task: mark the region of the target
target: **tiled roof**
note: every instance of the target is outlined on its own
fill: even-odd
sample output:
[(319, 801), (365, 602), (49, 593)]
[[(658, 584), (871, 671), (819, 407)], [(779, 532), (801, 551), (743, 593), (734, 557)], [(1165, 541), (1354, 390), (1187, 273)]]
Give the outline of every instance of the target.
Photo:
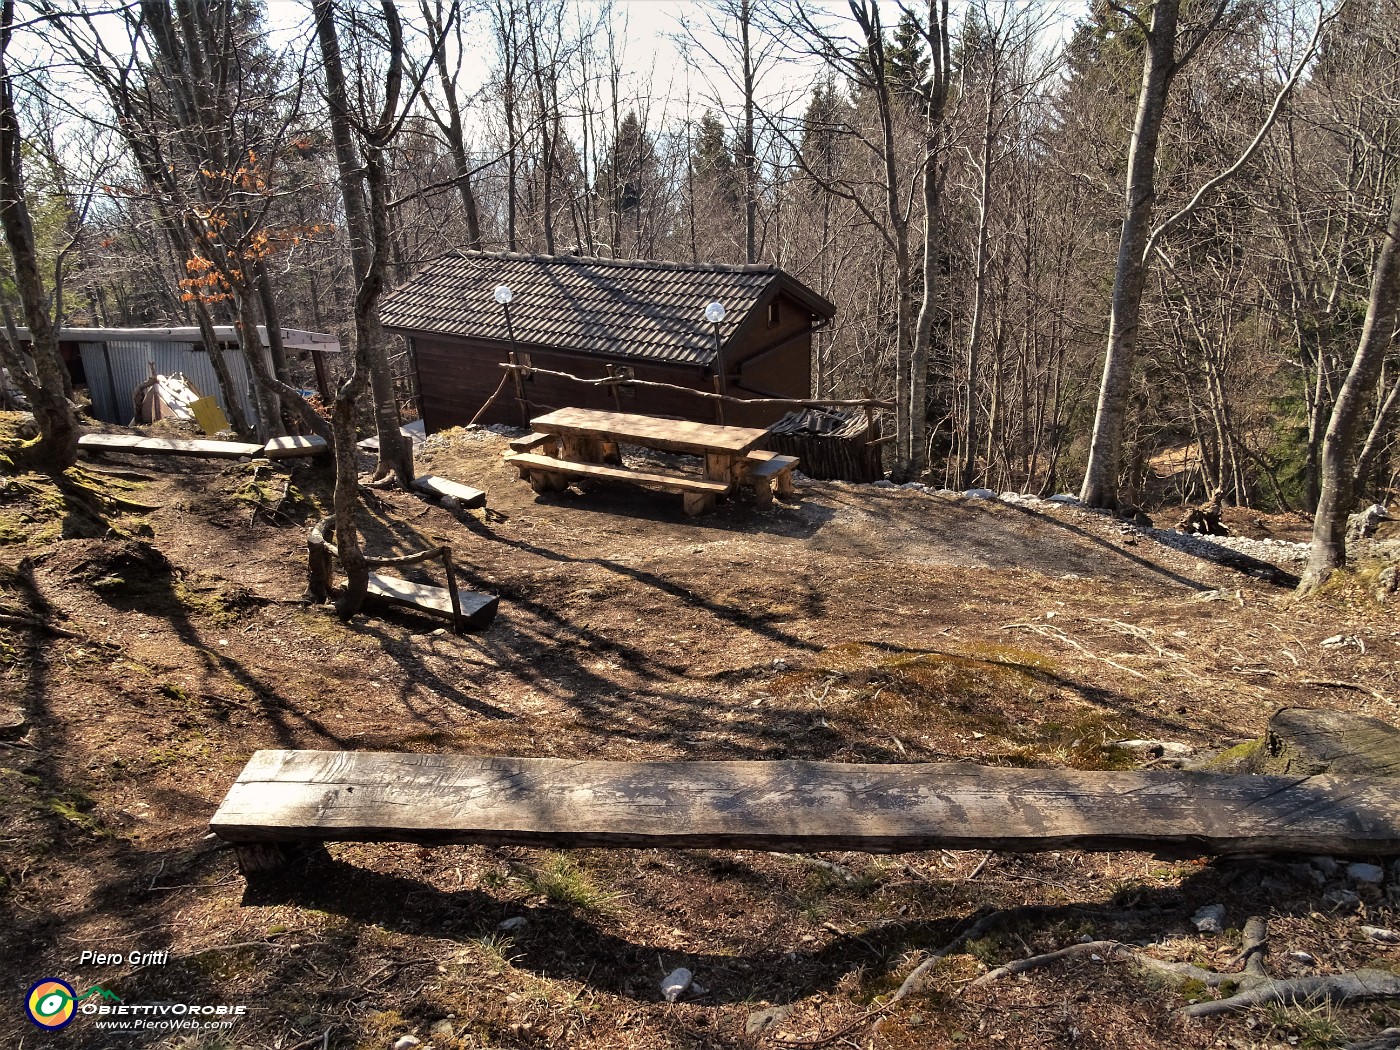
[(513, 293), (510, 313), (516, 343), (610, 356), (643, 358), (674, 363), (708, 365), (715, 359), (714, 328), (702, 315), (711, 300), (723, 303), (727, 315), (720, 327), (721, 341), (727, 341), (776, 281), (818, 316), (831, 317), (835, 311), (831, 304), (776, 267), (605, 260), (593, 258), (457, 251), (432, 260), (412, 280), (382, 300), (380, 311), (384, 327), (402, 331), (431, 332), (506, 342), (510, 339), (503, 308), (492, 299), (495, 286), (505, 283)]

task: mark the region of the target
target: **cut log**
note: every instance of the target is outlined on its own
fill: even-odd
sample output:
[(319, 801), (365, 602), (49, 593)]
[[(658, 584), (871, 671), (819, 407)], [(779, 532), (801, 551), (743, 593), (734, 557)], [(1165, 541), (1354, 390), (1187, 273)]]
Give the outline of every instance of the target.
[(131, 454), (174, 455), (219, 458), (261, 457), (264, 453), (264, 446), (260, 444), (202, 439), (161, 438), (117, 434), (86, 434), (79, 438), (79, 450), (91, 454), (111, 452)]
[(434, 475), (424, 475), (414, 480), (413, 487), (421, 492), (438, 497), (450, 496), (458, 501), (461, 506), (469, 508), (486, 506), (486, 492)]
[(268, 441), (264, 447), (264, 456), (270, 460), (319, 455), (329, 450), (328, 444), (323, 438), (313, 435), (292, 435), (274, 438)]
[(1271, 853), (1373, 856), (1400, 853), (1400, 802), (1392, 782), (1340, 777), (1232, 777), (1170, 771), (1098, 772), (978, 767), (964, 764), (856, 765), (799, 761), (613, 762), (445, 754), (261, 751), (253, 756), (210, 823), (225, 841), (391, 841), (568, 847), (703, 847), (801, 852), (848, 850), (885, 853), (945, 848), (1029, 852), (1064, 849), (1141, 850), (1190, 856)]
[(1295, 776), (1329, 773), (1371, 777), (1400, 777), (1400, 729), (1376, 718), (1343, 711), (1284, 708), (1271, 717), (1262, 745), (1254, 751), (1247, 768), (1251, 772)]
[(558, 451), (559, 436), (552, 434), (530, 433), (523, 436), (508, 440), (508, 446), (513, 452), (520, 453), (532, 452), (538, 449), (549, 455), (556, 455)]

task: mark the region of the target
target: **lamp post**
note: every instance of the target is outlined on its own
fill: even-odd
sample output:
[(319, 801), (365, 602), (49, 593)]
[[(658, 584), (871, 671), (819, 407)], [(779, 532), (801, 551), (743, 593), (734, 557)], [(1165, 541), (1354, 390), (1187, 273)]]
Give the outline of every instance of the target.
[(507, 358), (512, 366), (511, 373), (513, 377), (518, 406), (521, 412), (523, 424), (528, 424), (530, 410), (524, 394), (523, 378), (520, 370), (510, 308), (510, 304), (513, 300), (513, 292), (507, 284), (498, 284), (493, 291), (493, 299), (503, 307), (511, 349)]
[[(722, 395), (727, 394), (727, 388), (721, 351), (722, 345), (720, 326), (726, 315), (725, 307), (718, 301), (711, 301), (704, 310), (704, 318), (713, 324), (716, 359), (716, 392)], [(717, 406), (718, 417), (721, 424), (725, 422), (724, 401), (718, 401)]]

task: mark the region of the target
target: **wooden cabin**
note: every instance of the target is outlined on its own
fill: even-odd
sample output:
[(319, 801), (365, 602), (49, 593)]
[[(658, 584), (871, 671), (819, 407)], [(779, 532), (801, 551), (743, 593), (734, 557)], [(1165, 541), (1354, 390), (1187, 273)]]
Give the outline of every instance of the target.
[[(415, 366), (421, 416), (429, 432), (469, 423), (497, 389), (512, 352), (519, 364), (589, 379), (618, 375), (744, 398), (810, 398), (812, 333), (834, 318), (835, 306), (782, 270), (772, 266), (699, 264), (457, 251), (434, 260), (380, 305), (384, 329), (407, 337)], [(721, 420), (717, 402), (687, 393), (626, 385), (592, 386), (535, 372), (517, 382), (514, 375), (478, 422), (523, 425), (532, 417), (563, 406), (628, 411), (713, 422)], [(765, 427), (784, 415), (785, 406), (725, 404), (723, 422)], [(726, 310), (718, 329), (703, 317), (707, 304), (718, 301)], [(492, 293), (502, 284), (511, 290), (509, 307), (498, 303)]]

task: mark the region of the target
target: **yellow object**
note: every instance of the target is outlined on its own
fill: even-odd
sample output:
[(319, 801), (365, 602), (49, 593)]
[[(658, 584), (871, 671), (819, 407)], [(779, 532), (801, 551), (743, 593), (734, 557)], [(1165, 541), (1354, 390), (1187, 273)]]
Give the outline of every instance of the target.
[(193, 413), (197, 424), (204, 433), (211, 435), (231, 429), (231, 425), (213, 396), (205, 396), (189, 403), (189, 408)]

